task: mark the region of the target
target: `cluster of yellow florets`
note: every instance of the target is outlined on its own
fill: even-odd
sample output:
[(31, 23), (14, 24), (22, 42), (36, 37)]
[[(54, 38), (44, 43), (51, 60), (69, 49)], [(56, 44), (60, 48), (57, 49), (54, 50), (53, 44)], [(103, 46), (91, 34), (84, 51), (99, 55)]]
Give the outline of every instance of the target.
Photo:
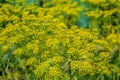
[(57, 17), (63, 22), (67, 25), (70, 26), (72, 26), (76, 24), (77, 18), (80, 12), (83, 8), (78, 5), (78, 2), (77, 2), (70, 0), (69, 1), (65, 0), (61, 0), (55, 1), (57, 0), (52, 0), (50, 1), (45, 3), (44, 6), (47, 10), (48, 15), (49, 14), (51, 14), (56, 17)]
[(62, 78), (63, 74), (62, 76), (62, 72), (59, 67), (50, 67), (48, 70), (48, 74), (47, 75), (49, 76), (46, 76), (52, 79), (57, 78), (57, 79)]
[(28, 66), (35, 66), (36, 62), (37, 64), (37, 59), (35, 57), (31, 57), (27, 59), (26, 64)]
[(47, 69), (48, 71), (49, 66), (50, 66), (48, 62), (41, 62), (37, 67), (34, 72), (35, 75), (40, 78), (41, 77), (43, 77), (46, 73)]

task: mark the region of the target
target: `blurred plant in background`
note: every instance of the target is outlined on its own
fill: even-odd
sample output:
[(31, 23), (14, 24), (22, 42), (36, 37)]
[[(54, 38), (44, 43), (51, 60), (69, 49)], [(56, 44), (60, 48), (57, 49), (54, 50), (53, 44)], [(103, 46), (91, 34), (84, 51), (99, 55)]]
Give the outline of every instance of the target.
[[(112, 33), (108, 28), (108, 33), (101, 34), (103, 30), (99, 25), (106, 26), (105, 24), (98, 24), (100, 21), (102, 23), (103, 13), (98, 15), (92, 11), (92, 17), (89, 12), (85, 14), (90, 17), (91, 21), (98, 18), (98, 23), (95, 20), (94, 25), (90, 23), (90, 29), (79, 28), (76, 24), (78, 19), (79, 13), (83, 8), (79, 7), (77, 2), (64, 0), (57, 0), (59, 1), (53, 0), (44, 2), (44, 4), (42, 3), (41, 7), (37, 6), (36, 7), (33, 3), (29, 3), (24, 0), (15, 0), (17, 1), (12, 0), (10, 1), (6, 0), (6, 2), (1, 2), (0, 5), (0, 79), (3, 80), (60, 80), (115, 80), (119, 80), (120, 76), (120, 61), (119, 63), (120, 57), (120, 36), (118, 26)], [(97, 6), (99, 2), (103, 3), (103, 0), (101, 0), (94, 2), (94, 0), (88, 0), (88, 2)], [(111, 22), (106, 22), (106, 24), (113, 25), (114, 17)], [(96, 7), (95, 10), (97, 10), (100, 9)], [(105, 18), (106, 21), (109, 18)], [(92, 9), (92, 5), (90, 9)]]
[(81, 1), (87, 4), (88, 4), (87, 11), (89, 12), (84, 13), (88, 16), (89, 20), (89, 26), (92, 30), (93, 27), (93, 29), (97, 28), (101, 35), (102, 34), (104, 36), (106, 36), (110, 34), (114, 34), (115, 32), (115, 34), (120, 33), (120, 15), (119, 17), (120, 11), (119, 12), (120, 5), (120, 1), (118, 0), (96, 0), (98, 1), (92, 0), (83, 0)]
[(54, 15), (53, 16), (58, 18), (63, 22), (69, 27), (74, 26), (72, 25), (77, 25), (77, 21), (79, 17), (80, 12), (83, 8), (79, 6), (78, 2), (77, 1), (69, 0), (48, 0), (50, 1), (46, 1), (43, 6), (45, 8), (46, 8), (48, 14)]

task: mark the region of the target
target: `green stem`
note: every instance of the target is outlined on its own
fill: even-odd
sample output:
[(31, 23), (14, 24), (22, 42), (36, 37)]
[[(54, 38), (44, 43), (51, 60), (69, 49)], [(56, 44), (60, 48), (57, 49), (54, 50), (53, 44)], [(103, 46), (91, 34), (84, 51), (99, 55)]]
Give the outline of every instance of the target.
[(99, 80), (102, 76), (104, 74), (101, 73), (96, 80)]
[(114, 73), (113, 78), (113, 80), (115, 80), (115, 76), (116, 77)]
[(119, 77), (117, 73), (117, 80), (119, 80)]
[(102, 80), (105, 80), (104, 77), (105, 76), (102, 76)]

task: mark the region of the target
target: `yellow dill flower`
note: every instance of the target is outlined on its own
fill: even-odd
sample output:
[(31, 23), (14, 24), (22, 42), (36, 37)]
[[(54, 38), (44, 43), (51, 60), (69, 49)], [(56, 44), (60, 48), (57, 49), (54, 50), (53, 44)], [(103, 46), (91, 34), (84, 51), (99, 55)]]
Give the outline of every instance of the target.
[(106, 0), (96, 0), (98, 1), (94, 0), (88, 0), (90, 3), (97, 4), (106, 2)]
[(87, 74), (94, 75), (94, 68), (95, 68), (90, 62), (86, 61), (82, 61), (80, 65), (79, 66), (79, 73), (82, 75)]
[(6, 41), (8, 37), (9, 36), (1, 36), (0, 41), (0, 45), (4, 44)]
[(106, 63), (106, 64), (103, 62), (98, 62), (100, 63), (95, 63), (96, 68), (95, 69), (96, 73), (102, 73), (108, 75), (109, 75), (113, 72), (110, 70), (110, 65)]
[(81, 64), (80, 61), (74, 61), (74, 60), (70, 62), (71, 69), (78, 69)]
[(24, 50), (21, 48), (17, 48), (19, 49), (15, 49), (13, 52), (14, 55), (17, 56), (22, 56), (24, 54)]
[(55, 67), (50, 67), (48, 71), (48, 74), (46, 74), (50, 77), (62, 77), (62, 73), (60, 69), (61, 68)]
[(40, 49), (39, 40), (34, 40), (30, 42), (26, 45), (27, 50), (30, 50), (34, 53), (32, 54), (36, 54), (39, 53)]
[(42, 77), (44, 73), (46, 73), (47, 70), (49, 66), (50, 66), (48, 62), (41, 62), (34, 71), (34, 74), (38, 77)]
[(101, 69), (103, 74), (107, 74), (107, 75), (111, 74), (111, 72), (107, 66), (101, 66)]
[(12, 46), (9, 44), (5, 45), (3, 45), (1, 49), (2, 52), (5, 52)]
[(89, 74), (93, 75), (94, 74), (93, 70), (94, 72), (94, 66), (89, 62), (85, 61), (81, 61), (75, 60), (77, 61), (71, 61), (70, 66), (71, 64), (71, 69), (75, 69), (79, 71), (80, 75)]
[(114, 3), (118, 0), (109, 0), (109, 2)]
[(35, 66), (33, 65), (37, 63), (37, 59), (35, 57), (31, 57), (27, 59), (26, 64), (26, 65), (31, 66)]
[(115, 44), (119, 44), (120, 42), (119, 43), (120, 35), (118, 34), (112, 34), (108, 35), (106, 39), (111, 43)]
[(12, 73), (12, 78), (16, 80), (18, 80), (20, 76), (21, 75), (17, 72), (13, 72), (15, 73)]
[(72, 47), (68, 49), (66, 53), (67, 53), (68, 56), (73, 56), (74, 53), (76, 49)]
[(94, 43), (105, 47), (110, 45), (109, 44), (107, 41), (103, 40), (99, 40), (101, 39), (97, 40), (94, 40)]
[(13, 45), (14, 44), (18, 42), (19, 38), (17, 37), (13, 37), (15, 36), (8, 38), (7, 41), (8, 43)]
[(52, 45), (52, 39), (50, 38), (49, 37), (46, 41), (46, 45), (49, 47), (53, 46)]
[(32, 49), (32, 44), (29, 42), (26, 46), (27, 49), (30, 50)]
[(49, 55), (50, 51), (46, 50), (48, 51), (43, 51), (45, 52), (41, 53), (40, 57), (42, 60), (47, 59), (48, 55)]
[(30, 13), (27, 11), (22, 12), (23, 15), (28, 15)]
[(111, 10), (105, 10), (104, 13), (103, 17), (107, 17), (112, 15), (112, 14), (116, 13), (117, 9), (118, 8), (115, 8)]
[(34, 46), (32, 50), (34, 54), (37, 54), (40, 50), (38, 45), (37, 45), (35, 46)]
[(101, 52), (99, 56), (102, 58), (106, 59), (104, 60), (109, 60), (111, 57), (110, 53), (106, 52)]
[(9, 19), (12, 21), (19, 20), (19, 17), (14, 15), (11, 15)]
[(88, 51), (92, 51), (96, 49), (97, 46), (95, 45), (97, 44), (91, 43), (90, 44), (86, 44), (87, 48)]
[(63, 61), (63, 57), (61, 56), (56, 56), (52, 58), (51, 61), (53, 64), (58, 64), (62, 62)]
[(89, 17), (96, 17), (97, 18), (101, 16), (101, 14), (102, 16), (104, 12), (101, 10), (93, 10), (95, 11), (91, 11), (84, 13)]

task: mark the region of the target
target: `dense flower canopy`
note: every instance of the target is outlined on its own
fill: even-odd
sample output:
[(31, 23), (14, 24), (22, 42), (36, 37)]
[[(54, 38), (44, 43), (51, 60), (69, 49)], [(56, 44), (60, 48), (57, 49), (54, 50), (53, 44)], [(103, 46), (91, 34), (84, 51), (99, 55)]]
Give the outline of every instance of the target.
[[(115, 78), (120, 78), (120, 62), (119, 64), (120, 56), (120, 33), (109, 33), (106, 37), (101, 34), (98, 30), (91, 30), (90, 28), (86, 29), (77, 27), (76, 23), (79, 12), (83, 9), (77, 5), (79, 4), (70, 0), (69, 1), (63, 0), (51, 0), (51, 2), (47, 2), (43, 7), (39, 7), (32, 4), (28, 4), (20, 0), (15, 4), (8, 1), (8, 3), (0, 4), (0, 74), (0, 79), (4, 79), (27, 80), (82, 80), (86, 80), (90, 79), (91, 80), (95, 79), (99, 80), (104, 78), (105, 79), (113, 79), (108, 76), (115, 76)], [(103, 12), (102, 10), (98, 10), (92, 11), (85, 13), (88, 17), (100, 18), (100, 16), (107, 17), (113, 14), (118, 10), (112, 9), (107, 12), (107, 10)], [(96, 5), (100, 3), (105, 3), (105, 1), (101, 0), (94, 2), (94, 0), (85, 0), (82, 2), (88, 2), (92, 4)], [(115, 3), (113, 1), (109, 0), (111, 3)], [(108, 25), (103, 25), (108, 28)], [(118, 32), (120, 30), (116, 29)]]

